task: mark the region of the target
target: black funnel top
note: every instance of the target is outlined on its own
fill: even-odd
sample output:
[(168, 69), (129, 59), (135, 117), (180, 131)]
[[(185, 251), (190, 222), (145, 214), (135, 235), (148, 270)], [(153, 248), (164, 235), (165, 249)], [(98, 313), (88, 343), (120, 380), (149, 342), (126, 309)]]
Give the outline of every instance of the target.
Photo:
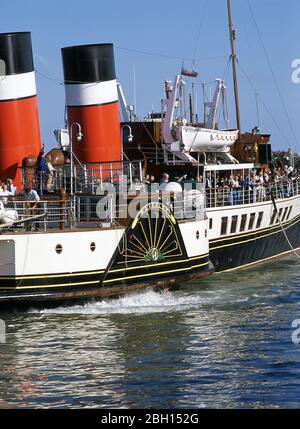
[(88, 83), (112, 80), (116, 78), (115, 71), (113, 44), (95, 44), (91, 45), (81, 45), (62, 48), (62, 55), (64, 74), (65, 83), (69, 84)]
[(0, 59), (5, 62), (6, 71), (6, 75), (11, 75), (32, 72), (34, 68), (32, 50), (31, 36), (31, 32), (18, 32), (16, 33), (4, 33), (0, 34)]

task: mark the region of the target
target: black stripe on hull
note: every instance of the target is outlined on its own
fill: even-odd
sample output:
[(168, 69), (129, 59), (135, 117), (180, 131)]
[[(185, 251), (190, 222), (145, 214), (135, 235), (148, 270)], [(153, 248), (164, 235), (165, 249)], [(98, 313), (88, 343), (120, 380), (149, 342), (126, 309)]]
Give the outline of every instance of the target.
[[(40, 284), (41, 279), (31, 280), (31, 287), (19, 286), (19, 288), (10, 287), (12, 289), (0, 290), (0, 306), (12, 303), (19, 303), (40, 302), (63, 301), (73, 299), (77, 299), (113, 296), (146, 287), (162, 286), (181, 283), (183, 281), (204, 277), (212, 274), (212, 268), (207, 255), (204, 255), (192, 260), (193, 265), (188, 269), (179, 270), (176, 262), (162, 273), (162, 268), (158, 266), (150, 273), (138, 274), (135, 279), (130, 278), (132, 274), (126, 278), (122, 282), (114, 281), (109, 284), (100, 284), (99, 279), (95, 280), (94, 284), (89, 285), (82, 282), (75, 287), (74, 284), (75, 277), (71, 277), (69, 281), (70, 287), (59, 285), (54, 282), (50, 286)], [(34, 282), (36, 282), (36, 287), (32, 287)]]
[(179, 260), (175, 259), (172, 263), (168, 262), (167, 264), (160, 264), (153, 266), (149, 266), (135, 267), (129, 270), (124, 269), (121, 271), (114, 272), (112, 269), (103, 281), (103, 287), (115, 287), (117, 286), (121, 287), (130, 284), (134, 285), (134, 284), (143, 282), (152, 284), (154, 282), (158, 279), (168, 279), (172, 276), (174, 277), (194, 272), (203, 273), (207, 273), (210, 269), (208, 256), (202, 256), (197, 260), (189, 261), (189, 259)]
[(86, 286), (95, 285), (99, 286), (101, 275), (105, 270), (92, 272), (83, 273), (66, 273), (53, 275), (35, 276), (22, 276), (18, 277), (12, 276), (4, 276), (0, 277), (0, 291), (7, 289), (13, 289), (17, 288), (21, 290), (22, 289), (50, 288), (53, 287), (60, 288), (65, 286), (66, 288), (74, 286), (81, 286), (85, 287)]
[[(214, 240), (210, 242), (210, 259), (217, 273), (218, 272), (238, 268), (247, 265), (257, 263), (266, 259), (278, 256), (292, 250), (279, 224), (276, 227), (266, 228), (256, 233), (250, 233), (233, 237), (229, 239), (222, 239)], [(293, 248), (300, 248), (300, 216), (299, 216), (284, 224), (284, 229)]]
[[(0, 294), (10, 290), (18, 290), (21, 292), (25, 290), (31, 290), (36, 292), (37, 290), (44, 291), (50, 289), (59, 289), (64, 291), (80, 289), (84, 290), (92, 288), (98, 288), (103, 286), (101, 278), (104, 270), (93, 272), (77, 273), (71, 274), (67, 273), (54, 275), (36, 276), (24, 276), (20, 277), (10, 276), (4, 276), (0, 277)], [(153, 281), (160, 275), (157, 273), (162, 273), (162, 277), (170, 276), (171, 273), (181, 273), (185, 271), (196, 270), (200, 272), (207, 271), (209, 263), (208, 255), (203, 255), (190, 260), (178, 261), (165, 265), (163, 264), (150, 267), (146, 265), (135, 267), (128, 269), (124, 268), (115, 272), (111, 272), (110, 278), (109, 282), (103, 282), (106, 287), (110, 283), (113, 288), (118, 284), (121, 285), (127, 285), (134, 282), (129, 282), (128, 279), (137, 278), (140, 280), (148, 278), (148, 283)], [(122, 282), (116, 281), (122, 276)]]
[(80, 289), (56, 290), (52, 291), (38, 289), (40, 290), (26, 291), (21, 293), (18, 291), (0, 292), (0, 309), (6, 309), (13, 308), (16, 306), (25, 306), (27, 307), (33, 303), (42, 305), (49, 304), (59, 305), (63, 302), (87, 300), (93, 298), (100, 298), (120, 295), (131, 291), (149, 287), (160, 287), (181, 284), (185, 281), (206, 277), (212, 273), (212, 269), (210, 264), (207, 265), (201, 269), (194, 269), (174, 276), (174, 273), (169, 273), (169, 276), (162, 278), (153, 277), (153, 280), (149, 279), (145, 282), (140, 278), (139, 282), (124, 284), (121, 288), (118, 284), (110, 287), (99, 287)]

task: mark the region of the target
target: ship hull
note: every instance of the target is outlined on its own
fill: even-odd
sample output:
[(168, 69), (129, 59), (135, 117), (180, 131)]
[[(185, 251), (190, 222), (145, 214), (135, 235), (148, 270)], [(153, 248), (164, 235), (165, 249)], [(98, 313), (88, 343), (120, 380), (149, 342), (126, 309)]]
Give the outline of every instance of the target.
[(213, 248), (210, 253), (210, 258), (216, 272), (234, 270), (259, 263), (265, 262), (273, 258), (286, 256), (288, 254), (294, 253), (294, 251), (300, 248), (300, 216), (298, 219), (290, 222), (290, 225), (286, 225), (286, 233), (291, 244), (290, 246), (281, 228), (269, 229), (254, 235), (245, 234), (241, 240), (240, 238), (234, 239), (230, 243), (223, 241), (219, 241), (217, 248)]
[(0, 285), (0, 305), (40, 302), (76, 300), (113, 296), (141, 288), (177, 284), (187, 280), (204, 277), (212, 273), (212, 266), (209, 260), (209, 254), (207, 232), (207, 219), (183, 221), (179, 224), (170, 211), (159, 203), (149, 203), (126, 228), (110, 228), (97, 230), (60, 232), (28, 232), (2, 235), (0, 241), (0, 258), (1, 262)]
[(167, 287), (180, 284), (185, 281), (200, 279), (211, 275), (213, 271), (212, 266), (208, 261), (203, 268), (188, 270), (182, 273), (174, 274), (174, 271), (166, 272), (163, 278), (161, 275), (154, 272), (152, 277), (138, 281), (129, 281), (109, 287), (102, 286), (100, 283), (98, 287), (86, 287), (82, 286), (78, 289), (70, 288), (54, 288), (50, 291), (42, 285), (37, 285), (37, 287), (30, 292), (26, 292), (15, 289), (0, 292), (0, 309), (13, 305), (23, 305), (27, 306), (33, 303), (36, 304), (58, 303), (78, 301), (86, 301), (95, 298), (103, 298), (117, 296), (133, 291), (146, 288), (161, 287)]
[[(281, 213), (290, 212), (289, 218), (282, 222), (272, 222), (272, 216), (274, 209), (272, 202), (263, 203), (254, 205), (227, 208), (223, 209), (221, 218), (216, 215), (216, 211), (211, 213), (217, 221), (227, 216), (229, 224), (228, 227), (230, 233), (230, 221), (234, 215), (240, 220), (244, 214), (249, 220), (251, 213), (255, 213), (256, 219), (261, 212), (262, 214), (262, 224), (260, 228), (256, 229), (247, 230), (247, 222), (245, 225), (245, 229), (242, 233), (228, 234), (216, 237), (210, 237), (209, 243), (210, 251), (210, 259), (216, 272), (235, 270), (259, 263), (265, 262), (271, 259), (285, 256), (300, 248), (300, 223), (299, 196), (297, 196), (277, 202), (277, 210)], [(219, 223), (217, 227), (221, 227)]]

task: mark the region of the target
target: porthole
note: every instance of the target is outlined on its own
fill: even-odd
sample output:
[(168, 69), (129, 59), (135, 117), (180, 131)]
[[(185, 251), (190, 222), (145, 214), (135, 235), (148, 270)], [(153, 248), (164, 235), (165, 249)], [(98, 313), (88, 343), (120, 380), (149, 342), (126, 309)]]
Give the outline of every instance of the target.
[(93, 253), (96, 249), (96, 245), (95, 242), (91, 242), (90, 247), (90, 249)]
[(63, 248), (61, 244), (57, 244), (55, 249), (56, 253), (61, 254), (63, 250)]
[(200, 234), (198, 230), (196, 232), (196, 239), (199, 240)]

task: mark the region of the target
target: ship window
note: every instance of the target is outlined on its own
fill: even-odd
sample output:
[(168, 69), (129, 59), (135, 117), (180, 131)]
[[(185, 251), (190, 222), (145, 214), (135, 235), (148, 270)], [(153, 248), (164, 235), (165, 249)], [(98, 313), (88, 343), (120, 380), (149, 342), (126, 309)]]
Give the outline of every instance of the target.
[(230, 233), (232, 234), (236, 232), (238, 217), (237, 215), (233, 215), (232, 217), (231, 224), (231, 228)]
[(63, 248), (61, 244), (57, 244), (55, 249), (56, 253), (61, 254), (63, 250)]
[(248, 226), (248, 230), (252, 230), (253, 228), (255, 218), (256, 214), (257, 213), (251, 213), (250, 216), (249, 224)]
[(257, 221), (256, 228), (260, 228), (263, 216), (263, 212), (259, 212), (258, 218)]
[(211, 218), (209, 218), (209, 229), (212, 229), (213, 225), (213, 219)]
[(274, 223), (277, 212), (277, 210), (275, 209), (273, 209), (273, 212), (271, 217), (270, 224), (271, 225)]
[(288, 214), (286, 219), (288, 220), (290, 216), (292, 210), (292, 206), (290, 206), (289, 209)]
[(281, 221), (282, 219), (282, 223), (284, 221), (288, 210), (288, 207), (285, 207), (285, 208)]
[(95, 242), (91, 242), (90, 247), (90, 249), (93, 253), (96, 249), (96, 245)]
[(241, 232), (245, 230), (246, 223), (247, 219), (247, 214), (243, 214), (241, 218), (240, 231)]
[(222, 217), (221, 222), (221, 235), (226, 235), (227, 233), (227, 227), (228, 221), (228, 217)]
[(284, 208), (280, 208), (279, 213), (278, 211), (278, 216), (277, 221), (281, 220), (281, 216), (283, 209)]

